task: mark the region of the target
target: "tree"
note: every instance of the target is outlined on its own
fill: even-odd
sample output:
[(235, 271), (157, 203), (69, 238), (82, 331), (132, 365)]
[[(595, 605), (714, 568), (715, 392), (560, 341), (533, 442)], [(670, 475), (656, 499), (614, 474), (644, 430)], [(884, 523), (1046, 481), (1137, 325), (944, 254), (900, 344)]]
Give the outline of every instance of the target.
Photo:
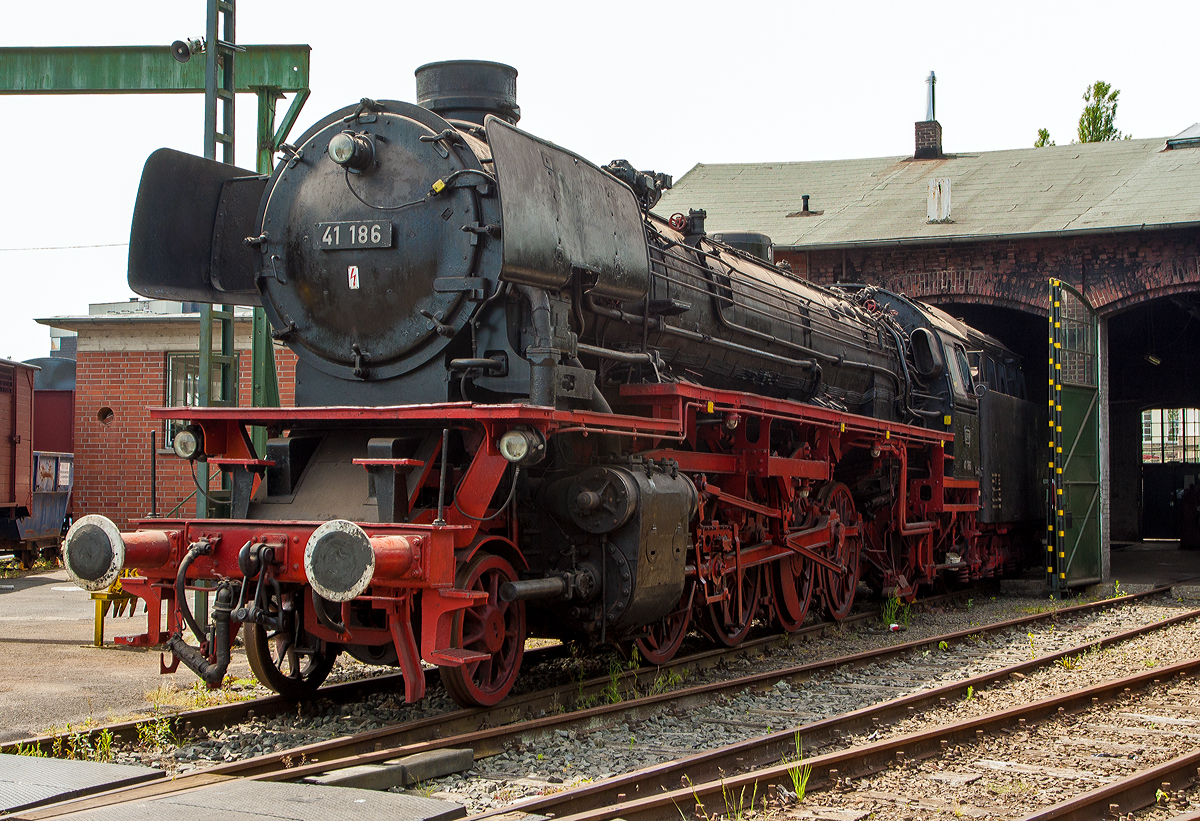
[(1035, 148), (1045, 147), (1057, 145), (1054, 141), (1050, 139), (1048, 129), (1043, 128), (1038, 130), (1038, 138), (1034, 145)]
[(1108, 83), (1098, 80), (1084, 92), (1083, 99), (1086, 104), (1080, 117), (1078, 127), (1078, 137), (1080, 142), (1086, 143), (1116, 140), (1129, 138), (1115, 128), (1115, 118), (1120, 90), (1112, 89)]

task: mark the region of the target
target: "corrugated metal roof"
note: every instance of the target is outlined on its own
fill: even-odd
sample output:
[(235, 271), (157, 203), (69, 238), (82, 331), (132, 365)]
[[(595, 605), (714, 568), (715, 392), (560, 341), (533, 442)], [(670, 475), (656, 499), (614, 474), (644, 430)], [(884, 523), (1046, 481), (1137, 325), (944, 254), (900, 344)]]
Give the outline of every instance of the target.
[[(1200, 222), (1200, 148), (1165, 151), (1165, 139), (1159, 138), (952, 155), (934, 161), (897, 157), (815, 162), (697, 165), (674, 184), (654, 211), (662, 215), (705, 208), (708, 232), (750, 230), (768, 233), (777, 246), (820, 247), (913, 242), (961, 241), (976, 238), (1068, 232), (1115, 231)], [(927, 216), (928, 180), (945, 177), (952, 181), (952, 222), (929, 224)], [(801, 210), (801, 195), (811, 194), (810, 210), (824, 212), (814, 216), (787, 216)]]

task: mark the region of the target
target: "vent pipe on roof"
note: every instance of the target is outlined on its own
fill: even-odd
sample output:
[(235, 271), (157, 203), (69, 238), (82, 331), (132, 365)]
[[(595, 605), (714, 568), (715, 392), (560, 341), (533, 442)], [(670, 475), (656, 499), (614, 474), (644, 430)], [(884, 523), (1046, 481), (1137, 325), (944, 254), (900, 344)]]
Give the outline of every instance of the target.
[(915, 142), (914, 159), (939, 159), (943, 157), (942, 144), (942, 128), (940, 124), (935, 118), (935, 92), (936, 76), (932, 70), (926, 81), (928, 86), (926, 120), (915, 123)]
[(928, 223), (951, 223), (951, 178), (935, 178), (928, 181), (927, 207)]

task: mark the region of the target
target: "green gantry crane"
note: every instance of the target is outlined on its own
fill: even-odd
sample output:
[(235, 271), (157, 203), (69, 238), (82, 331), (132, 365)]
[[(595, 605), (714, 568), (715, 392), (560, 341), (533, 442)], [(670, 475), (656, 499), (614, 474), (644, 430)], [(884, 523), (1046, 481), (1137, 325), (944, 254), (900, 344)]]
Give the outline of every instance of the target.
[[(235, 45), (234, 0), (208, 0), (207, 32), (204, 41), (179, 41), (173, 46), (25, 47), (0, 48), (0, 94), (146, 94), (205, 93), (205, 157), (216, 160), (216, 145), (222, 145), (222, 162), (234, 163), (234, 102), (236, 93), (255, 93), (258, 99), (257, 172), (271, 174), (274, 154), (285, 141), (309, 95), (310, 45)], [(202, 406), (232, 402), (235, 392), (233, 308), (217, 309), (206, 305), (201, 309), (199, 402)], [(269, 324), (261, 307), (253, 311), (252, 362), (252, 405), (272, 408), (280, 403)], [(277, 102), (287, 94), (294, 96), (279, 125), (275, 124)], [(254, 429), (254, 444), (261, 453), (265, 448), (265, 429)], [(197, 494), (197, 515), (208, 515), (207, 498)], [(207, 465), (200, 466), (198, 480), (207, 488)], [(205, 60), (188, 59), (199, 51)], [(219, 386), (219, 395), (213, 396), (213, 382)]]

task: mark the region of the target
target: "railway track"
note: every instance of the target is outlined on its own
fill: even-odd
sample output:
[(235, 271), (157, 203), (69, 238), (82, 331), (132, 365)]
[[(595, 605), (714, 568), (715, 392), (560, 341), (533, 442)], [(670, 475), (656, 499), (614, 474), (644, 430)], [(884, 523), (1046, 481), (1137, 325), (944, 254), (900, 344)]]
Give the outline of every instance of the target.
[[(1199, 609), (1178, 616), (1016, 664), (828, 718), (665, 763), (650, 768), (484, 813), (477, 818), (494, 818), (512, 810), (551, 815), (558, 819), (601, 819), (618, 815), (627, 821), (655, 818), (673, 807), (682, 807), (690, 815), (695, 804), (705, 805), (707, 814), (724, 808), (730, 794), (765, 797), (771, 784), (781, 788), (790, 784), (790, 763), (780, 763), (796, 757), (798, 737), (805, 753), (805, 763), (812, 768), (808, 789), (816, 793), (891, 766), (936, 755), (952, 743), (976, 740), (979, 731), (988, 735), (1013, 725), (1023, 728), (1026, 723), (1053, 713), (1061, 706), (1068, 711), (1091, 703), (1092, 697), (1109, 697), (1171, 676), (1180, 671), (1200, 672), (1200, 659), (1101, 684), (1076, 692), (1002, 710), (982, 718), (948, 722), (921, 733), (898, 733), (862, 744), (846, 743), (854, 736), (878, 737), (887, 726), (915, 718), (922, 712), (957, 703), (977, 691), (1016, 677), (1018, 681), (1036, 670), (1055, 667), (1063, 657), (1077, 656), (1099, 647), (1117, 645), (1200, 617)], [(831, 753), (818, 752), (830, 747), (841, 747)], [(1052, 706), (1047, 714), (1038, 704)]]
[[(570, 713), (522, 720), (521, 713), (535, 710), (537, 702), (504, 705), (495, 711), (460, 711), (459, 721), (444, 716), (294, 749), (285, 754), (273, 754), (229, 763), (178, 778), (168, 784), (144, 788), (137, 795), (149, 790), (178, 790), (234, 775), (270, 780), (293, 780), (338, 769), (451, 746), (473, 748), (477, 759), (534, 743), (558, 733), (588, 732), (616, 724), (643, 721), (672, 708), (677, 712), (687, 711), (720, 699), (731, 699), (737, 692), (769, 689), (782, 680), (795, 684), (832, 671), (882, 663), (881, 659), (929, 652), (930, 647), (961, 645), (969, 655), (975, 637), (1062, 618), (1107, 610), (1117, 599), (1033, 615), (893, 647), (883, 652), (874, 651), (776, 670), (728, 682), (718, 682)], [(877, 708), (876, 721), (884, 721), (888, 709), (912, 710), (921, 697), (913, 696), (917, 701)], [(978, 679), (979, 684), (957, 682), (958, 691), (1016, 672), (1020, 666)], [(540, 696), (544, 705), (566, 697), (562, 689)], [(136, 794), (126, 793), (91, 799), (103, 803), (124, 800)], [(1059, 649), (1037, 661), (1024, 664), (1051, 664)], [(618, 785), (600, 800), (616, 800), (621, 793)], [(734, 756), (732, 764), (745, 765), (747, 756)], [(624, 786), (627, 796), (643, 788)], [(701, 654), (711, 663), (713, 654)], [(750, 650), (744, 646), (738, 650), (743, 654)], [(37, 814), (22, 817), (50, 817)]]
[[(1152, 728), (1155, 739), (1164, 742), (1197, 736), (1155, 726), (1197, 725), (1189, 706), (1165, 703), (1172, 698), (1200, 695), (1193, 679), (1200, 670), (1200, 659), (1193, 659), (1163, 668), (1113, 680), (1035, 702), (920, 732), (898, 734), (886, 739), (809, 757), (805, 762), (811, 769), (809, 800), (828, 808), (850, 807), (864, 816), (887, 818), (889, 809), (918, 809), (968, 815), (981, 814), (966, 801), (934, 799), (927, 794), (932, 781), (962, 786), (983, 777), (975, 768), (1033, 779), (1040, 777), (1070, 782), (1070, 790), (1085, 789), (1089, 782), (1102, 782), (1102, 786), (1022, 816), (1027, 821), (1055, 819), (1092, 819), (1153, 803), (1156, 790), (1194, 779), (1200, 751), (1175, 758), (1167, 757), (1155, 766), (1121, 779), (1071, 765), (1078, 757), (1053, 740), (1107, 750), (1166, 754), (1169, 749), (1134, 738)], [(627, 820), (660, 817), (663, 808), (714, 804), (721, 809), (723, 797), (753, 788), (764, 798), (789, 784), (791, 763), (778, 764), (687, 786), (640, 801), (630, 801), (596, 811), (555, 812), (560, 821), (610, 817), (615, 812)], [(877, 788), (872, 777), (885, 770), (895, 772), (887, 790)], [(938, 778), (921, 778), (921, 765), (936, 760)], [(908, 781), (912, 787), (906, 791), (896, 785)], [(986, 813), (1005, 812), (991, 805)], [(1080, 738), (1083, 731), (1092, 731), (1093, 737)]]
[[(94, 745), (101, 733), (109, 733), (113, 745), (136, 742), (146, 722), (166, 718), (181, 734), (212, 733), (249, 720), (270, 718), (296, 712), (297, 702), (276, 695), (92, 726), (84, 730), (41, 735), (0, 745), (0, 752), (13, 753), (19, 749), (37, 749), (47, 753), (73, 743)], [(319, 689), (315, 698), (342, 704), (357, 702), (378, 694), (404, 693), (403, 679), (399, 672), (325, 685)], [(678, 656), (670, 667), (679, 670), (699, 670), (714, 667), (732, 658), (759, 653), (779, 641), (778, 634), (754, 637), (735, 648), (711, 649)], [(611, 682), (607, 675), (552, 689), (548, 698), (542, 699), (540, 692), (515, 695), (506, 700), (505, 706), (522, 705), (524, 715), (531, 715), (548, 707), (553, 709), (565, 694), (595, 695)], [(879, 612), (873, 609), (852, 614), (840, 622), (820, 622), (806, 626), (791, 634), (792, 640), (800, 641), (879, 619)], [(562, 645), (526, 649), (524, 664), (526, 670), (564, 658), (569, 654)], [(962, 591), (923, 598), (912, 605), (917, 611), (967, 598), (972, 592)], [(660, 667), (643, 666), (626, 674), (629, 681), (639, 684), (657, 677)], [(1112, 605), (1147, 599), (1163, 593), (1170, 588), (1157, 588), (1107, 601)], [(451, 711), (456, 720), (482, 714), (484, 722), (495, 720), (492, 711), (477, 709), (458, 709)], [(427, 689), (441, 687), (436, 667), (425, 670)], [(413, 711), (423, 709), (424, 705), (418, 702)]]

